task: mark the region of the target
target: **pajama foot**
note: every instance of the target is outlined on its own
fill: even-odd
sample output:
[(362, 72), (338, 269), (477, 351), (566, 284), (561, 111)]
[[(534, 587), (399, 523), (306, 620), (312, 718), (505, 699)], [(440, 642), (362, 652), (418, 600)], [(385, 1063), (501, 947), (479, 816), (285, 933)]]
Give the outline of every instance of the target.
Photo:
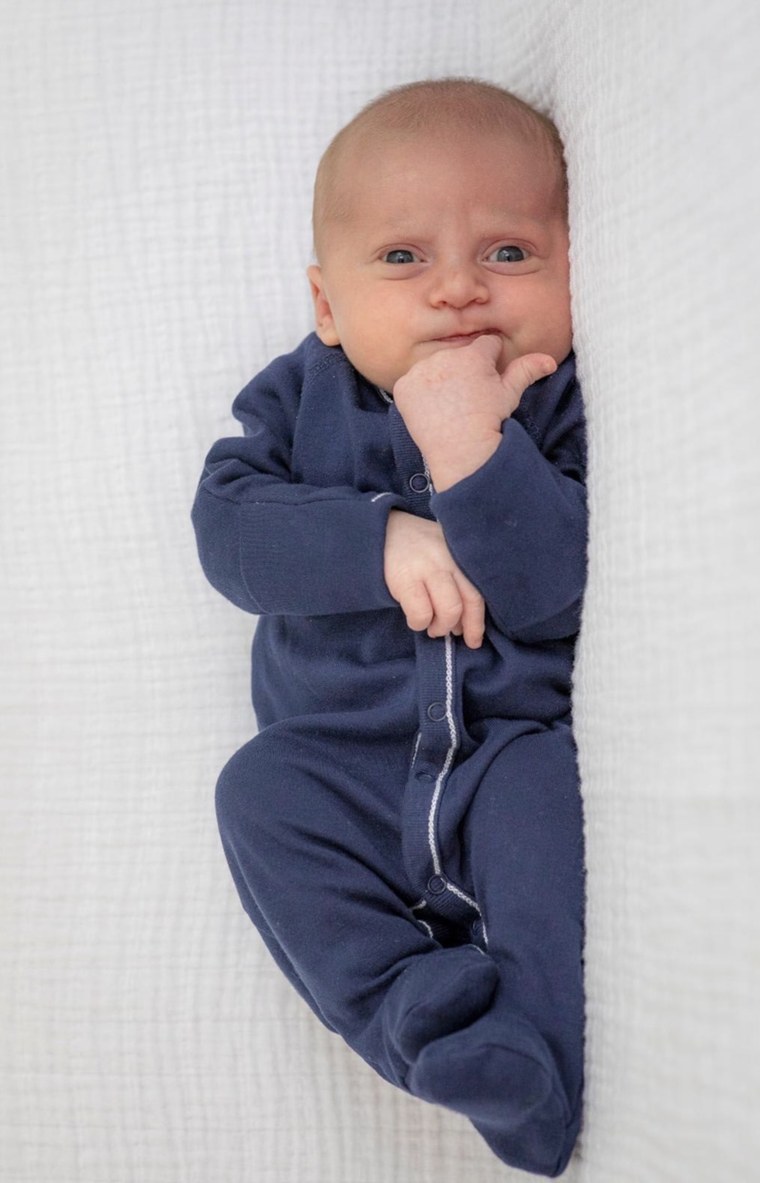
[(407, 1064), (413, 1063), (426, 1046), (473, 1022), (489, 1007), (498, 983), (498, 970), (496, 964), (476, 947), (470, 945), (438, 950), (420, 957), (402, 973), (392, 988), (384, 1004), (385, 1028), (391, 1044)]
[(475, 1122), (474, 1127), (481, 1135), (492, 1151), (505, 1163), (527, 1171), (551, 1178), (561, 1175), (567, 1167), (579, 1132), (581, 1117), (580, 1107), (570, 1122), (565, 1118), (566, 1108), (563, 1100), (545, 1106), (545, 1111), (530, 1118), (518, 1135), (500, 1130), (498, 1126)]
[(420, 1098), (443, 1105), (467, 1116), (500, 1160), (527, 1171), (555, 1178), (566, 1165), (577, 1133), (577, 1122), (572, 1122), (566, 1098), (549, 1049), (536, 1030), (520, 1019), (487, 1015), (469, 1027), (438, 1040), (423, 1049), (407, 1076), (409, 1090)]

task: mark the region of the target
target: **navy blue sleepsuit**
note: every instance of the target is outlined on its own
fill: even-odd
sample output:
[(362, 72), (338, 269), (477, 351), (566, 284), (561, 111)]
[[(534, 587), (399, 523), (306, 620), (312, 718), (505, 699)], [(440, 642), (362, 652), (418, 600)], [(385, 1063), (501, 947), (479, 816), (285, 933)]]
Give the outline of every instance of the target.
[[(582, 933), (584, 896), (582, 814), (570, 717), (570, 678), (585, 575), (586, 534), (584, 425), (572, 354), (553, 374), (530, 387), (504, 428), (502, 444), (481, 469), (440, 494), (431, 489), (425, 463), (390, 398), (357, 374), (339, 347), (326, 347), (312, 333), (293, 353), (275, 360), (238, 395), (233, 408), (245, 435), (216, 442), (208, 456), (192, 512), (201, 561), (211, 583), (237, 606), (260, 617), (254, 636), (252, 690), (260, 732), (225, 765), (216, 790), (222, 841), (244, 906), (282, 970), (324, 1023), (342, 1035), (383, 1077), (413, 1094), (465, 1113), (501, 1160), (552, 1177), (565, 1169), (580, 1123), (583, 1049)], [(382, 578), (387, 515), (394, 508), (439, 521), (455, 561), (484, 596), (488, 611), (484, 644), (472, 651), (458, 637), (432, 638), (410, 630)]]

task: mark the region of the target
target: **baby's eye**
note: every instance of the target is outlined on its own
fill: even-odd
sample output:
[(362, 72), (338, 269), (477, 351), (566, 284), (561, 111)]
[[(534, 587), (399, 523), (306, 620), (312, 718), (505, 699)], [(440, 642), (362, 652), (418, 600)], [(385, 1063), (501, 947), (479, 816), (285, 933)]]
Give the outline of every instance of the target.
[(523, 261), (528, 258), (528, 253), (522, 248), (513, 244), (505, 244), (493, 251), (488, 258), (488, 262), (505, 263), (514, 263)]
[(409, 264), (417, 261), (413, 252), (407, 249), (394, 249), (387, 252), (383, 257), (383, 262), (394, 264)]

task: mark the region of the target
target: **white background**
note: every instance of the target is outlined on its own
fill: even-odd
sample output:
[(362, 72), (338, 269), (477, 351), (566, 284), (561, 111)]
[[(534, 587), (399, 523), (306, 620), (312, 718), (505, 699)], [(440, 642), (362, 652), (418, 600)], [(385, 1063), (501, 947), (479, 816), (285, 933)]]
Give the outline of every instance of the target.
[(236, 391), (274, 354), (293, 347), (308, 328), (309, 196), (315, 163), (333, 132), (381, 88), (415, 78), (452, 73), (489, 77), (552, 111), (566, 140), (571, 183), (574, 319), (590, 431), (591, 556), (575, 701), (588, 826), (588, 1081), (585, 1132), (567, 1178), (574, 1183), (746, 1183), (755, 1176), (760, 1144), (758, 777), (757, 773), (760, 393), (757, 373), (760, 158), (756, 145), (760, 11), (753, 1), (455, 0), (129, 0), (5, 0), (0, 38), (2, 366), (0, 399), (2, 899), (0, 1173), (3, 1183), (485, 1183), (521, 1177), (498, 1164), (465, 1121), (394, 1091), (325, 1032), (276, 971), (239, 906), (216, 836), (212, 788), (223, 762), (252, 732), (247, 659), (253, 623), (203, 582), (188, 515), (206, 449), (234, 426), (228, 410)]

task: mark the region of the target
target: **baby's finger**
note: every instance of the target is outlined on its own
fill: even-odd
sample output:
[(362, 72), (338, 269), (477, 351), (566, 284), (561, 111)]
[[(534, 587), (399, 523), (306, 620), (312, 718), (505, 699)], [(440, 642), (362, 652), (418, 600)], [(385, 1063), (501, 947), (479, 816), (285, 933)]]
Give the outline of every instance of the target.
[(459, 588), (452, 574), (447, 571), (440, 571), (430, 576), (426, 582), (427, 591), (433, 608), (433, 619), (426, 631), (430, 637), (439, 637), (447, 635), (461, 623), (463, 604)]
[(414, 631), (422, 631), (430, 626), (434, 618), (434, 609), (424, 583), (416, 582), (409, 585), (403, 589), (399, 599), (399, 603), (410, 629)]
[(547, 354), (531, 353), (515, 358), (507, 367), (502, 377), (502, 384), (511, 394), (519, 400), (523, 393), (530, 385), (554, 372), (557, 368), (555, 360)]
[(462, 600), (461, 626), (463, 639), (468, 647), (475, 649), (481, 646), (485, 630), (485, 603), (482, 596), (475, 586), (459, 571), (456, 578)]
[(466, 347), (474, 353), (484, 355), (482, 356), (495, 365), (501, 353), (502, 345), (501, 337), (494, 333), (484, 333), (475, 338), (471, 344)]

